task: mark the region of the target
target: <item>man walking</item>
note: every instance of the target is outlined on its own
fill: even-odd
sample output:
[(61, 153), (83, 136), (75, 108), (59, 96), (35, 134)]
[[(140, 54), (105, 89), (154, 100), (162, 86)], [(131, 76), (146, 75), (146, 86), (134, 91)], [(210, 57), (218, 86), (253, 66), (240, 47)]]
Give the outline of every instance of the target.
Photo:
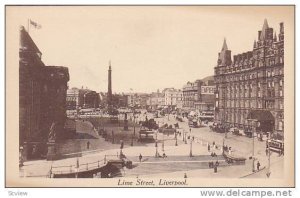
[(258, 160), (257, 165), (257, 169), (259, 172), (260, 168), (260, 162)]

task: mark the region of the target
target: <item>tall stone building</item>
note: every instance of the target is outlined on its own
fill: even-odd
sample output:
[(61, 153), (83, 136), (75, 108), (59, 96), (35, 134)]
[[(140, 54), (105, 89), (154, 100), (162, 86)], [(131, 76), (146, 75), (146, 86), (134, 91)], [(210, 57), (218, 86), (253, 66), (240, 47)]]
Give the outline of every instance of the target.
[[(265, 20), (262, 29), (258, 31), (258, 36), (257, 41), (254, 41), (253, 50), (242, 53), (233, 56), (233, 61), (231, 58), (231, 51), (229, 50), (225, 39), (221, 51), (218, 55), (218, 61), (215, 69), (216, 95), (216, 109), (215, 120), (221, 123), (226, 123), (230, 125), (245, 129), (247, 131), (252, 131), (254, 126), (257, 131), (266, 132), (273, 132), (278, 138), (282, 138), (284, 129), (284, 24), (280, 22), (278, 34), (269, 27), (267, 20)], [(253, 124), (254, 119), (256, 123)]]
[(24, 147), (24, 155), (29, 158), (36, 157), (46, 154), (47, 150), (46, 145), (49, 137), (50, 127), (54, 122), (56, 125), (54, 138), (60, 138), (65, 134), (63, 134), (66, 115), (66, 97), (67, 83), (69, 80), (68, 68), (59, 66), (46, 66), (41, 59), (42, 54), (24, 27), (22, 26), (20, 29), (19, 65), (19, 145)]
[(207, 77), (200, 80), (201, 79), (199, 79), (193, 82), (187, 82), (187, 84), (183, 86), (182, 93), (183, 91), (183, 108), (187, 110), (191, 110), (208, 111), (212, 111), (214, 110), (215, 98), (214, 94), (215, 88), (214, 78), (213, 76), (209, 76)]

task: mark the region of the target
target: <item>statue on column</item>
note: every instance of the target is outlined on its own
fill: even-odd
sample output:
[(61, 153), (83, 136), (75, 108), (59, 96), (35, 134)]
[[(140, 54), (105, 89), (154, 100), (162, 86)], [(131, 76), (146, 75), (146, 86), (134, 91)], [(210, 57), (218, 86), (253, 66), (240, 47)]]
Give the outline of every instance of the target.
[(56, 141), (55, 143), (57, 135), (58, 125), (56, 122), (54, 122), (51, 124), (50, 131), (48, 137), (48, 141), (47, 145), (48, 149), (47, 154), (47, 160), (55, 160), (59, 158), (59, 156), (56, 149)]
[(54, 122), (51, 124), (50, 131), (48, 137), (48, 142), (54, 142), (56, 140), (57, 126), (56, 122)]

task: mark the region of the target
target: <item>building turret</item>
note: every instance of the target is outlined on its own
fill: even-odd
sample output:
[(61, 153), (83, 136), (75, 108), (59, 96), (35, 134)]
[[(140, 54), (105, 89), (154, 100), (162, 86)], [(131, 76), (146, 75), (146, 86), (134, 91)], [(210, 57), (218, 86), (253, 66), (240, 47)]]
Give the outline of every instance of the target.
[(276, 42), (277, 42), (277, 35), (275, 31), (273, 40)]
[(228, 47), (226, 42), (226, 38), (224, 38), (223, 44), (220, 54), (219, 52), (218, 62), (218, 66), (226, 66), (231, 64), (231, 52), (229, 49), (228, 51)]

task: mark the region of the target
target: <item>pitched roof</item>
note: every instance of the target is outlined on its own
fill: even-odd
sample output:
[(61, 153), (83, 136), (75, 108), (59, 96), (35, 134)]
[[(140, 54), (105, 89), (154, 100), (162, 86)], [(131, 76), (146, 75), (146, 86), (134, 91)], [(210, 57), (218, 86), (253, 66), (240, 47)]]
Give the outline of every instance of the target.
[(24, 49), (31, 52), (35, 53), (39, 53), (42, 54), (34, 42), (31, 37), (25, 29), (24, 26), (21, 26), (20, 29), (20, 49)]

